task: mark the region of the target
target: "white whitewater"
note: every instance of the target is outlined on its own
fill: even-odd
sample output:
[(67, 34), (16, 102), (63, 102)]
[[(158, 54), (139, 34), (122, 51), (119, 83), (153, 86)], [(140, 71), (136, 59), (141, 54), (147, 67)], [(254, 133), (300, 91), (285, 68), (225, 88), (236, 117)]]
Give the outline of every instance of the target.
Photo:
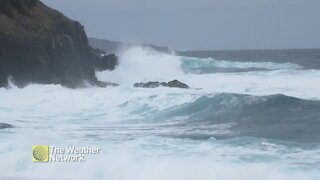
[[(256, 62), (242, 62), (220, 61), (210, 59), (202, 59), (181, 57), (171, 54), (166, 54), (155, 52), (151, 50), (140, 47), (136, 47), (122, 52), (120, 56), (120, 66), (114, 71), (107, 71), (96, 74), (100, 80), (115, 82), (125, 86), (132, 87), (133, 83), (139, 82), (158, 81), (169, 81), (177, 79), (186, 83), (194, 88), (201, 88), (204, 90), (199, 93), (220, 93), (222, 92), (257, 95), (261, 95), (282, 94), (303, 99), (316, 99), (320, 100), (320, 70), (304, 70), (298, 65), (290, 63)], [(273, 71), (255, 71), (245, 72), (223, 73), (198, 74), (184, 73), (183, 64), (185, 60), (193, 62), (192, 67), (198, 66), (198, 68), (211, 66), (220, 67), (255, 68), (265, 68)], [(212, 61), (215, 63), (206, 63)]]
[[(192, 102), (203, 96), (213, 96), (218, 93), (234, 93), (261, 96), (277, 94), (282, 94), (308, 100), (320, 100), (320, 70), (303, 70), (298, 65), (266, 62), (258, 63), (222, 61), (211, 60), (220, 67), (251, 68), (265, 68), (268, 70), (258, 71), (223, 73), (206, 73), (198, 74), (188, 73), (182, 68), (185, 57), (159, 53), (138, 47), (123, 51), (120, 57), (120, 65), (116, 70), (111, 72), (107, 71), (98, 73), (99, 79), (119, 83), (120, 87), (97, 88), (93, 87), (73, 90), (56, 85), (30, 85), (20, 90), (14, 86), (10, 89), (0, 89), (0, 122), (12, 124), (16, 128), (0, 130), (0, 179), (88, 179), (129, 180), (204, 180), (221, 179), (232, 180), (236, 179), (243, 180), (251, 179), (272, 180), (295, 179), (313, 180), (320, 179), (320, 148), (302, 148), (295, 144), (291, 149), (281, 143), (270, 139), (256, 138), (248, 139), (244, 138), (220, 141), (213, 137), (207, 140), (197, 140), (159, 136), (168, 132), (175, 132), (174, 121), (165, 121), (157, 122), (153, 119), (143, 118), (172, 108), (179, 107)], [(88, 159), (86, 163), (56, 163), (40, 164), (31, 162), (31, 148), (32, 144), (67, 145), (85, 146), (94, 145), (102, 148), (102, 154)], [(202, 88), (201, 90), (191, 89), (190, 90), (170, 88), (144, 89), (131, 87), (135, 82), (158, 81), (168, 81), (177, 79), (195, 88)], [(159, 126), (164, 125), (169, 128), (154, 128), (155, 125)]]

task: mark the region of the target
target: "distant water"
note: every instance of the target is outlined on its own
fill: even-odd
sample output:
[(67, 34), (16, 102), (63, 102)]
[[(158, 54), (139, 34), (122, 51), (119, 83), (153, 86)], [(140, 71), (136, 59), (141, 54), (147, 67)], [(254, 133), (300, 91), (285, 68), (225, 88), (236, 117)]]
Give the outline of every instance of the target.
[[(210, 180), (214, 179), (241, 180), (253, 179), (272, 180), (294, 179), (299, 180), (320, 180), (320, 71), (319, 50), (304, 50), (228, 52), (185, 52), (184, 56), (160, 53), (138, 47), (120, 51), (120, 66), (114, 71), (97, 72), (98, 79), (120, 83), (119, 87), (75, 89), (67, 89), (57, 85), (30, 85), (23, 89), (18, 89), (12, 85), (11, 89), (0, 89), (0, 123), (12, 124), (15, 128), (0, 129), (0, 179), (97, 179), (120, 180)], [(94, 145), (102, 148), (102, 154), (88, 159), (86, 163), (56, 163), (40, 164), (31, 162), (31, 147), (34, 144), (89, 146)], [(188, 84), (193, 89), (158, 88), (154, 89), (132, 88), (134, 82), (159, 81), (168, 81), (177, 79)]]
[(181, 55), (202, 58), (206, 58), (210, 57), (219, 60), (227, 60), (245, 62), (251, 61), (252, 62), (267, 62), (265, 61), (271, 62), (284, 63), (289, 62), (301, 65), (305, 68), (310, 69), (320, 69), (320, 49), (298, 49), (294, 50), (236, 50), (222, 51), (224, 50), (216, 51), (183, 51), (177, 53)]

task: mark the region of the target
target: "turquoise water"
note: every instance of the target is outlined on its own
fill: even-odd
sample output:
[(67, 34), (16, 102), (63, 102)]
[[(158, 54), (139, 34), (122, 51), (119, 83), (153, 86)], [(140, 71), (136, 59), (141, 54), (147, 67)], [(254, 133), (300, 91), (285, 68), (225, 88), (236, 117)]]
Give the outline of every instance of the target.
[[(264, 179), (268, 180), (297, 179), (320, 179), (320, 94), (320, 71), (307, 69), (294, 63), (258, 62), (237, 62), (190, 58), (153, 52), (140, 48), (133, 48), (121, 53), (119, 67), (114, 71), (97, 73), (100, 80), (111, 80), (122, 85), (118, 87), (99, 88), (91, 87), (80, 89), (69, 89), (56, 85), (30, 85), (25, 88), (0, 89), (0, 123), (12, 124), (14, 128), (0, 129), (0, 156), (1, 160), (0, 171), (0, 179), (105, 179), (120, 180), (135, 179), (139, 180), (162, 179), (200, 180), (225, 179)], [(93, 146), (102, 148), (101, 154), (87, 156), (85, 163), (31, 163), (31, 146), (35, 144), (45, 144), (53, 146)], [(178, 79), (190, 85), (192, 89), (159, 88), (155, 89), (132, 88), (133, 82), (143, 82), (151, 80), (167, 81)]]

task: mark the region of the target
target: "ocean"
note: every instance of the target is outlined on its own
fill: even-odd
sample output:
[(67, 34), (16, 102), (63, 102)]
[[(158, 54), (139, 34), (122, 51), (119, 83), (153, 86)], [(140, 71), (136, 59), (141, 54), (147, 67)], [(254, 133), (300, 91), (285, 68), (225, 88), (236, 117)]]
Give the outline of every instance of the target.
[[(181, 52), (174, 54), (156, 52), (148, 48), (134, 47), (119, 50), (120, 65), (113, 71), (96, 72), (99, 80), (115, 82), (121, 85), (117, 87), (69, 89), (58, 85), (46, 85), (32, 84), (20, 90), (12, 84), (10, 89), (0, 88), (0, 123), (12, 124), (14, 128), (0, 129), (0, 179), (16, 180), (21, 179), (87, 179), (128, 180), (242, 180), (254, 179), (259, 180), (316, 180), (320, 178), (320, 50), (270, 50), (248, 51), (215, 51)], [(85, 162), (62, 162), (32, 163), (32, 145), (66, 146), (85, 147), (89, 146), (101, 148), (101, 153), (87, 156)], [(164, 88), (134, 88), (132, 83), (154, 81), (170, 81), (175, 79), (188, 84), (192, 89)]]

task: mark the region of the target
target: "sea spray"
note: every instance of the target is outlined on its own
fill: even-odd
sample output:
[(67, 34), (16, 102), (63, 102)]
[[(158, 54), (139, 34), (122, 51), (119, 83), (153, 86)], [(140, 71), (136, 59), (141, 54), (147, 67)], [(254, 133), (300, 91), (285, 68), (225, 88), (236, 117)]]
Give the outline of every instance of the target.
[[(123, 180), (133, 179), (146, 180), (166, 179), (170, 180), (219, 179), (233, 180), (260, 179), (272, 180), (293, 179), (320, 180), (319, 164), (320, 160), (320, 146), (318, 137), (320, 88), (319, 83), (320, 71), (299, 69), (289, 66), (274, 69), (239, 72), (203, 72), (204, 66), (200, 64), (197, 68), (202, 72), (201, 74), (186, 72), (182, 59), (178, 56), (159, 53), (152, 53), (147, 50), (139, 48), (123, 52), (118, 71), (98, 73), (100, 78), (120, 83), (120, 87), (69, 89), (56, 85), (30, 85), (22, 89), (14, 87), (10, 89), (0, 88), (0, 123), (12, 124), (14, 128), (0, 130), (0, 144), (1, 160), (6, 163), (0, 165), (0, 179), (7, 179), (88, 179), (100, 179)], [(98, 155), (87, 159), (82, 163), (58, 163), (40, 164), (31, 162), (31, 147), (35, 144), (83, 147), (89, 146), (100, 147), (104, 150)], [(167, 88), (145, 89), (132, 87), (134, 81), (157, 80), (165, 81), (178, 79), (195, 88), (201, 88), (203, 90)], [(168, 71), (162, 70), (157, 67), (168, 67)], [(252, 65), (248, 61), (242, 69)], [(146, 69), (145, 63), (149, 63), (150, 69)], [(139, 74), (135, 70), (139, 70), (143, 73)], [(195, 58), (193, 63), (197, 63)]]
[(134, 47), (120, 53), (119, 58), (120, 64), (117, 69), (111, 72), (110, 71), (106, 71), (98, 74), (98, 78), (101, 80), (106, 80), (113, 81), (120, 84), (132, 84), (137, 82), (158, 81), (170, 81), (178, 78), (183, 75), (183, 71), (181, 67), (181, 62), (179, 57), (171, 54), (162, 53), (149, 49), (141, 47)]

